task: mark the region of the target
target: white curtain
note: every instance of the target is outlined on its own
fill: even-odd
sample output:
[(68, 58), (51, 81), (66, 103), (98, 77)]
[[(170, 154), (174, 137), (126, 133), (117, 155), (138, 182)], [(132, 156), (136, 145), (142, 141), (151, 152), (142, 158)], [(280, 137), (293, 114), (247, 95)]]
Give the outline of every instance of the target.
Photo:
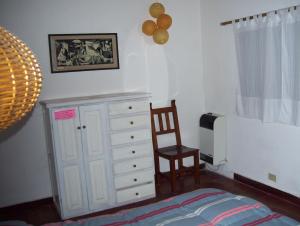
[(234, 28), (239, 74), (239, 87), (237, 97), (237, 111), (238, 115), (251, 118), (258, 118), (265, 122), (280, 122), (300, 126), (300, 8), (290, 10), (286, 9), (270, 13), (265, 17), (260, 16), (254, 19), (234, 23)]

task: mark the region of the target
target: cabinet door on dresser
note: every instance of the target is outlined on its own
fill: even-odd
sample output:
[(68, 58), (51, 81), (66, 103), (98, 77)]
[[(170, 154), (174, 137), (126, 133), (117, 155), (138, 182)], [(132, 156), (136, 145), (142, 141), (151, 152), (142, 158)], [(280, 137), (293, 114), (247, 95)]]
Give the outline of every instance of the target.
[(109, 195), (108, 188), (109, 186), (107, 178), (109, 178), (108, 165), (109, 159), (107, 159), (107, 155), (105, 145), (105, 136), (104, 131), (106, 131), (105, 112), (105, 105), (99, 104), (100, 105), (84, 106), (80, 107), (80, 113), (82, 133), (82, 143), (84, 152), (83, 154), (84, 156), (87, 185), (89, 204), (90, 210), (102, 209), (107, 206), (113, 199), (109, 199)]
[(52, 123), (54, 147), (55, 149), (54, 154), (56, 161), (56, 168), (58, 176), (58, 180), (60, 193), (60, 206), (63, 218), (77, 215), (88, 210), (88, 205), (85, 179), (84, 172), (84, 167), (82, 159), (82, 153), (81, 136), (80, 125), (79, 112), (77, 107), (72, 107), (65, 109), (53, 109), (51, 119)]

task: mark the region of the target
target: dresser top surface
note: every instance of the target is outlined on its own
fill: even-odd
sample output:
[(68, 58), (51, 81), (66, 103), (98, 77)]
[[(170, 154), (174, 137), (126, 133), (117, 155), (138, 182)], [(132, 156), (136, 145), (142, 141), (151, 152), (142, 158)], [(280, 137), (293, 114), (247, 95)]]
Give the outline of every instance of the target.
[(50, 108), (51, 107), (58, 107), (66, 105), (74, 104), (87, 103), (99, 102), (108, 101), (122, 100), (140, 98), (148, 98), (152, 95), (151, 94), (146, 92), (124, 92), (120, 93), (113, 93), (101, 94), (86, 96), (73, 97), (61, 98), (49, 99), (40, 101), (39, 103), (46, 107)]

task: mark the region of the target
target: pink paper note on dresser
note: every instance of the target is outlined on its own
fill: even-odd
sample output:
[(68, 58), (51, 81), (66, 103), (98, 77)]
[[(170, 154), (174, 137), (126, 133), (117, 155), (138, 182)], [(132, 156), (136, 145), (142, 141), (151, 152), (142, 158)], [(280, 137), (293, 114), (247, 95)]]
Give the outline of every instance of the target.
[(54, 112), (55, 120), (64, 120), (71, 119), (75, 118), (75, 109), (65, 109), (67, 110), (62, 110)]

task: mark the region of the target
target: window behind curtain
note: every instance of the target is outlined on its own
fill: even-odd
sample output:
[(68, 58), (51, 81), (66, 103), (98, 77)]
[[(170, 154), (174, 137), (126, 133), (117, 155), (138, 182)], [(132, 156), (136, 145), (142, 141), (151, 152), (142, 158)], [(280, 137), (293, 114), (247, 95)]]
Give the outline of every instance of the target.
[(281, 122), (300, 126), (300, 10), (280, 10), (276, 15), (274, 12), (270, 13), (265, 17), (260, 17), (250, 20), (242, 21), (234, 24), (234, 28), (237, 56), (239, 75), (239, 87), (237, 97), (237, 111), (238, 115), (251, 118), (256, 118), (266, 122)]

